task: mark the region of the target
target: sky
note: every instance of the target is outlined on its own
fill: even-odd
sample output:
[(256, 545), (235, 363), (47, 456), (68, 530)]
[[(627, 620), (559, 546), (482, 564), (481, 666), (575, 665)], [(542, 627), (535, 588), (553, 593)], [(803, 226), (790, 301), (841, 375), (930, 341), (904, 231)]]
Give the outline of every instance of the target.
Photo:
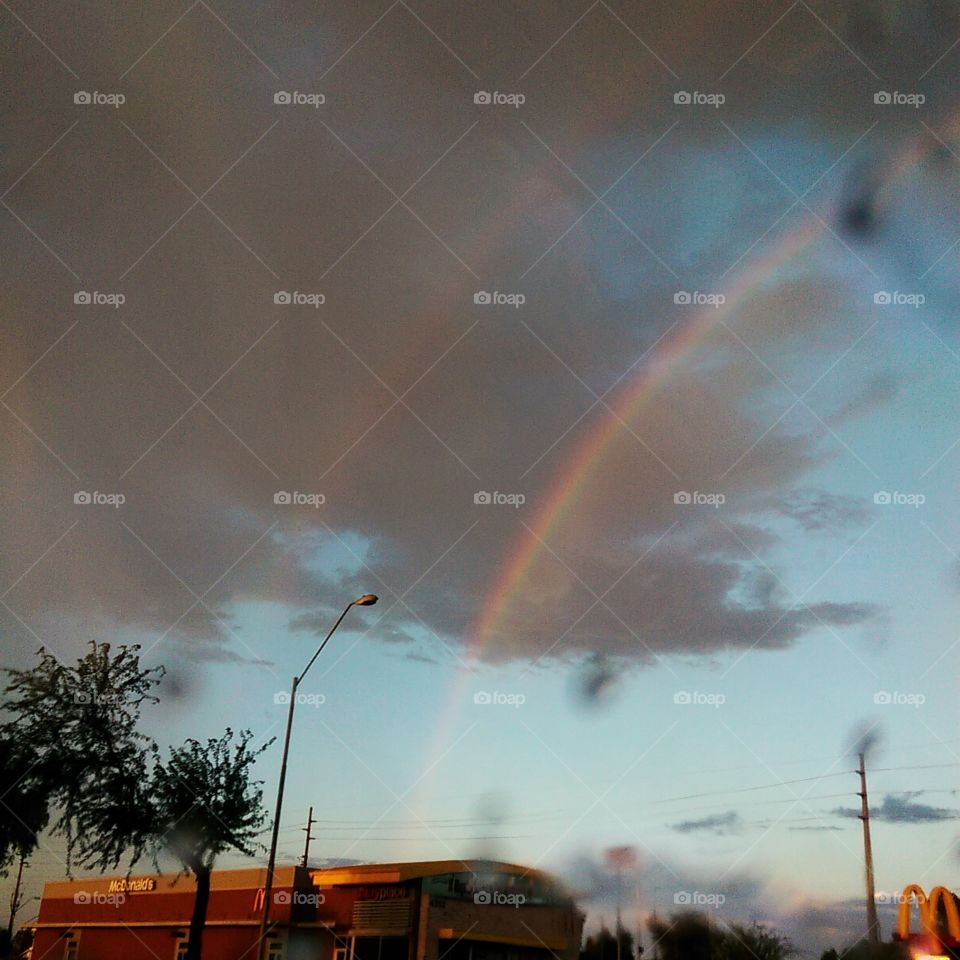
[[(143, 660), (169, 671), (144, 727), (165, 744), (248, 727), (261, 742), (283, 734), (285, 693), (344, 606), (371, 591), (379, 604), (353, 610), (300, 687), (281, 833), (281, 861), (299, 856), (308, 806), (315, 807), (314, 861), (499, 857), (557, 871), (583, 898), (593, 924), (612, 919), (617, 894), (603, 851), (628, 844), (638, 855), (620, 890), (628, 922), (686, 904), (781, 926), (809, 955), (862, 934), (862, 853), (852, 752), (867, 731), (877, 888), (889, 900), (908, 883), (957, 885), (956, 613), (960, 568), (955, 482), (959, 453), (960, 108), (950, 83), (960, 56), (960, 14), (942, 2), (539, 2), (175, 3), (132, 12), (126, 3), (3, 3), (2, 350), (0, 354), (0, 631), (3, 667), (30, 666), (40, 645), (70, 662), (91, 639), (141, 643)], [(62, 849), (50, 842), (30, 866), (30, 888), (62, 874)], [(280, 761), (276, 742), (257, 765), (271, 805)]]

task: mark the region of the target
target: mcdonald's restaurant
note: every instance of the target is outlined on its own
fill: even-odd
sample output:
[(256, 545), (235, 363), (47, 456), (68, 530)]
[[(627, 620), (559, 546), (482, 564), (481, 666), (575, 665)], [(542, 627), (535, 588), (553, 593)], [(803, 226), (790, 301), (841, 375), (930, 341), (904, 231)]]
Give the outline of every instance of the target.
[[(269, 960), (578, 960), (584, 917), (567, 891), (550, 874), (513, 864), (485, 861), (438, 861), (359, 865), (329, 869), (279, 868), (275, 875), (269, 915), (270, 923), (264, 956)], [(35, 930), (32, 960), (183, 960), (196, 887), (192, 878), (174, 875), (151, 875), (48, 882), (45, 886)], [(214, 871), (203, 941), (203, 960), (257, 960), (257, 944), (264, 903), (265, 869)]]

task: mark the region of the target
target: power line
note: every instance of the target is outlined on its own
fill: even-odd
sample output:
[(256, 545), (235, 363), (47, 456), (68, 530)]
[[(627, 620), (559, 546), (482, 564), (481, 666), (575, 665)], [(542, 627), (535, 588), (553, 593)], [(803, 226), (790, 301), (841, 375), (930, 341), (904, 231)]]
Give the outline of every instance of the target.
[(711, 796), (737, 794), (775, 788), (800, 783), (804, 783), (836, 777), (849, 775), (849, 771), (838, 771), (833, 773), (828, 773), (810, 777), (779, 781), (772, 783), (740, 788), (727, 789), (670, 797), (649, 802), (653, 803), (665, 803)]

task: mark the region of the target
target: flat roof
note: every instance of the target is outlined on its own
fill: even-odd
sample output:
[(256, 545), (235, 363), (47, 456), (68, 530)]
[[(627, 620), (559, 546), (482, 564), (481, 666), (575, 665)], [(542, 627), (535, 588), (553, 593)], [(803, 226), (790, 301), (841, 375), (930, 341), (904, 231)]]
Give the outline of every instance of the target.
[[(514, 876), (528, 876), (553, 883), (559, 883), (554, 877), (537, 869), (507, 862), (483, 860), (440, 860), (358, 864), (304, 870), (297, 866), (281, 866), (276, 868), (274, 882), (275, 886), (292, 886), (298, 873), (308, 875), (315, 886), (400, 883), (426, 877), (456, 873), (486, 874), (492, 872)], [(89, 876), (81, 879), (48, 881), (44, 884), (43, 899), (71, 898), (77, 891), (106, 892), (111, 884), (119, 880), (152, 879), (155, 883), (154, 891), (174, 893), (191, 892), (195, 889), (195, 881), (192, 875), (169, 873), (132, 872), (127, 874)], [(266, 867), (231, 869), (214, 869), (211, 876), (211, 890), (254, 889), (265, 886)]]
[(508, 862), (472, 859), (468, 860), (417, 861), (348, 865), (325, 868), (310, 868), (309, 872), (314, 879), (328, 885), (375, 883), (397, 883), (419, 878), (456, 873), (471, 873), (480, 874), (494, 872), (514, 876), (529, 876), (548, 881), (557, 882), (552, 876), (534, 868)]
[[(120, 881), (154, 880), (154, 891), (174, 893), (191, 892), (195, 890), (195, 879), (192, 874), (173, 873), (159, 874), (152, 872), (132, 872), (128, 874), (96, 875), (70, 880), (58, 880), (48, 881), (44, 884), (43, 899), (70, 898), (78, 891), (107, 892), (111, 884)], [(211, 890), (255, 889), (265, 884), (266, 868), (242, 868), (238, 869), (214, 869), (211, 875)], [(287, 886), (293, 883), (296, 872), (303, 869), (295, 866), (276, 867), (273, 883), (278, 886)]]

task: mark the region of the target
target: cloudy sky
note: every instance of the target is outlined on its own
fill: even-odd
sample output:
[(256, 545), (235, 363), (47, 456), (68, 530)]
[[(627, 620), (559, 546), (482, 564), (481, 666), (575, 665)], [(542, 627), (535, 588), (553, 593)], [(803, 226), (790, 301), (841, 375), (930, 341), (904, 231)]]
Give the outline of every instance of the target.
[[(878, 887), (956, 882), (956, 619), (960, 566), (955, 484), (959, 453), (960, 106), (954, 102), (960, 15), (940, 1), (639, 4), (615, 0), (298, 3), (63, 4), (3, 3), (3, 271), (0, 613), (4, 666), (25, 666), (41, 644), (69, 660), (92, 638), (135, 641), (170, 674), (149, 728), (169, 742), (243, 726), (265, 739), (283, 732), (280, 698), (346, 602), (371, 591), (380, 605), (353, 611), (301, 688), (282, 836), (282, 857), (296, 857), (309, 803), (318, 811), (316, 858), (391, 859), (496, 855), (561, 871), (591, 898), (594, 919), (613, 910), (603, 848), (630, 843), (640, 859), (623, 892), (632, 914), (673, 908), (679, 894), (723, 895), (719, 915), (781, 921), (809, 948), (857, 936), (862, 869), (851, 747), (858, 729), (881, 733), (872, 757)], [(60, 875), (56, 848), (37, 855), (33, 880)], [(274, 746), (261, 766), (271, 796), (280, 752)]]

